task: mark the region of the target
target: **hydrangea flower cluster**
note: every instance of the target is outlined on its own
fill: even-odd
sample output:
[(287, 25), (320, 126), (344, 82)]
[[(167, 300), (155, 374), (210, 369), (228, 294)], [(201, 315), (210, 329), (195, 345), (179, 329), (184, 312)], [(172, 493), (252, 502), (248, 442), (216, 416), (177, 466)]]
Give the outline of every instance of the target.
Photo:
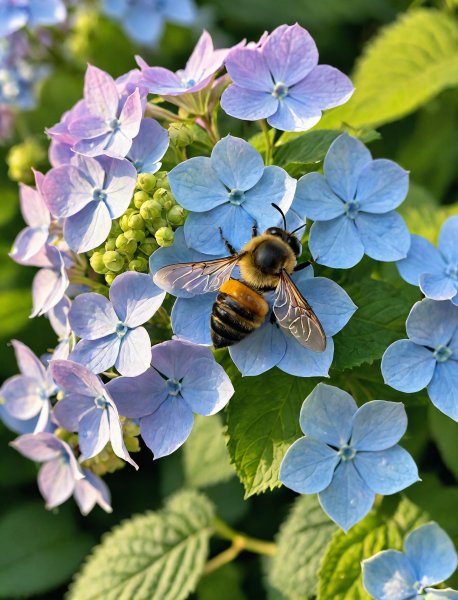
[[(220, 136), (217, 119), (219, 107), (237, 118), (288, 131), (306, 131), (319, 121), (322, 111), (346, 102), (354, 89), (349, 79), (332, 66), (318, 65), (318, 52), (310, 35), (298, 25), (284, 25), (255, 43), (241, 43), (233, 48), (215, 49), (210, 34), (204, 31), (183, 70), (175, 72), (137, 60), (139, 67), (116, 79), (93, 65), (87, 67), (83, 97), (49, 130), (51, 169), (45, 174), (35, 172), (35, 187), (21, 185), (21, 209), (26, 225), (13, 244), (11, 256), (18, 263), (39, 268), (33, 283), (33, 316), (46, 315), (57, 336), (57, 348), (41, 359), (19, 342), (13, 342), (21, 374), (10, 378), (0, 389), (0, 418), (19, 435), (12, 447), (40, 464), (39, 487), (50, 509), (73, 496), (85, 515), (96, 504), (110, 511), (110, 494), (100, 477), (127, 464), (137, 467), (131, 456), (144, 443), (158, 460), (177, 450), (191, 434), (195, 415), (209, 416), (224, 409), (234, 393), (234, 385), (215, 357), (211, 347), (210, 318), (220, 286), (208, 286), (205, 277), (194, 287), (185, 290), (179, 277), (170, 285), (157, 275), (160, 268), (178, 263), (194, 263), (188, 268), (206, 270), (208, 262), (233, 255), (229, 277), (240, 281), (242, 269), (236, 264), (250, 239), (273, 227), (269, 235), (288, 245), (289, 306), (320, 321), (324, 350), (314, 351), (297, 336), (297, 321), (285, 328), (278, 317), (278, 288), (258, 286), (266, 313), (260, 327), (230, 347), (229, 354), (242, 376), (258, 376), (274, 367), (296, 377), (328, 377), (332, 370), (335, 335), (344, 330), (357, 308), (347, 292), (319, 267), (352, 268), (366, 255), (377, 261), (412, 261), (409, 278), (426, 289), (405, 223), (395, 210), (407, 196), (408, 174), (391, 160), (375, 159), (360, 141), (343, 132), (331, 145), (324, 161), (323, 174), (311, 171), (298, 181), (282, 168), (272, 163), (272, 148), (266, 148), (264, 156), (249, 142), (228, 132)], [(337, 388), (320, 383), (304, 403), (299, 421), (305, 436), (293, 444), (282, 461), (279, 480), (298, 493), (318, 493), (323, 509), (345, 532), (369, 512), (376, 494), (394, 494), (419, 480), (413, 458), (397, 444), (408, 426), (403, 404), (376, 399), (358, 408), (352, 397)], [(433, 401), (455, 419), (457, 399), (451, 383), (456, 365), (456, 317), (452, 294), (443, 303), (425, 299), (419, 306), (433, 306), (427, 315), (415, 306), (408, 324), (409, 341), (393, 344), (403, 368), (390, 375), (390, 348), (382, 364), (386, 381), (400, 390), (409, 391), (419, 369)], [(147, 43), (159, 34), (162, 21), (179, 8), (163, 3), (146, 30), (146, 14), (154, 8), (150, 2), (107, 2), (104, 7)], [(453, 276), (452, 221), (440, 238), (441, 258), (430, 259), (424, 273), (448, 290)], [(308, 242), (316, 267), (301, 258), (301, 241)], [(191, 4), (181, 3), (183, 19), (192, 12)], [(292, 233), (277, 235), (280, 227)], [(308, 218), (315, 222), (307, 232)]]

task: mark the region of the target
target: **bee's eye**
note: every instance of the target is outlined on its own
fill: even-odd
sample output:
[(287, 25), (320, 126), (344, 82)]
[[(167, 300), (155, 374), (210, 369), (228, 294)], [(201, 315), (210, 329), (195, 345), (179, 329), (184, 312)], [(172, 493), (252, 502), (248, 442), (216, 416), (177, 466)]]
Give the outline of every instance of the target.
[(291, 248), (296, 256), (300, 256), (302, 252), (302, 247), (300, 242), (296, 236), (292, 235), (288, 238), (288, 244)]
[(270, 227), (272, 228), (268, 228), (265, 233), (271, 235), (275, 236), (282, 237), (283, 233), (283, 230), (277, 227)]

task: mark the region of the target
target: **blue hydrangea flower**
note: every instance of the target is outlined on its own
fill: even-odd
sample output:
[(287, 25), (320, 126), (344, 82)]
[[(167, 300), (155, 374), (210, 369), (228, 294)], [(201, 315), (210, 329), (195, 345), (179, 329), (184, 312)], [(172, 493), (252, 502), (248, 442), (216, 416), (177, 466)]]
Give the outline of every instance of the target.
[(358, 408), (352, 396), (338, 388), (320, 383), (304, 401), (300, 415), (300, 425), (305, 437), (299, 439), (289, 448), (281, 464), (279, 478), (284, 485), (301, 494), (319, 494), (319, 500), (323, 509), (344, 531), (348, 531), (370, 511), (376, 494), (390, 495), (404, 489), (419, 480), (417, 468), (410, 454), (396, 444), (407, 429), (407, 418), (403, 404), (379, 400), (372, 401)]
[(97, 156), (104, 155), (116, 158), (124, 158), (130, 150), (133, 138), (138, 135), (143, 112), (142, 102), (139, 91), (136, 87), (133, 92), (122, 100), (121, 95), (116, 83), (109, 74), (89, 64), (86, 72), (84, 88), (84, 104), (85, 114), (69, 123), (69, 132), (78, 139), (73, 148), (75, 152), (88, 156)]
[[(32, 284), (32, 310), (31, 317), (42, 315), (46, 313), (58, 304), (62, 299), (69, 285), (69, 281), (66, 269), (66, 265), (65, 256), (56, 246), (46, 245), (40, 255), (43, 267), (35, 274)], [(38, 255), (33, 256), (34, 260)]]
[(442, 582), (450, 577), (456, 569), (458, 562), (457, 554), (451, 539), (436, 523), (430, 522), (410, 532), (404, 540), (404, 552), (389, 550), (379, 552), (369, 559), (362, 561), (363, 584), (366, 590), (374, 600), (438, 600), (442, 599), (453, 600), (458, 600), (458, 592), (450, 589), (443, 589), (439, 590), (431, 587)]
[(75, 458), (71, 449), (67, 444), (50, 433), (43, 432), (35, 434), (24, 434), (9, 444), (27, 458), (36, 462), (46, 463), (40, 469), (38, 476), (38, 487), (46, 502), (46, 509), (52, 509), (63, 503), (74, 493), (76, 483), (85, 477)]
[[(300, 376), (327, 376), (333, 358), (334, 348), (332, 337), (345, 326), (357, 308), (347, 294), (339, 285), (328, 279), (320, 277), (314, 278), (312, 266), (308, 268), (293, 274), (293, 280), (320, 320), (327, 336), (327, 346), (324, 352), (316, 353), (300, 345), (291, 334), (270, 321), (269, 314), (262, 326), (239, 343), (230, 347), (229, 351), (232, 359), (243, 375), (258, 375), (276, 366), (288, 373)], [(178, 296), (171, 314), (173, 332), (180, 338), (185, 339), (197, 344), (211, 345), (210, 328), (210, 316), (217, 294), (211, 293), (194, 296), (186, 291), (166, 290)], [(161, 267), (177, 262), (209, 260), (218, 256), (208, 256), (189, 249), (186, 244), (182, 229), (177, 229), (173, 246), (159, 249), (150, 257), (150, 269), (153, 274)], [(272, 294), (265, 294), (266, 301), (273, 303)], [(233, 271), (233, 276), (237, 277), (237, 272)]]
[(193, 412), (205, 416), (214, 414), (223, 408), (234, 393), (232, 383), (222, 367), (215, 360), (209, 349), (179, 340), (171, 340), (152, 347), (152, 367), (136, 378), (121, 377), (110, 381), (107, 387), (115, 402), (121, 415), (135, 419), (139, 419), (142, 438), (154, 454), (155, 459), (171, 454), (184, 443), (191, 432), (194, 420)]
[[(11, 343), (15, 352), (17, 362), (21, 374), (13, 376), (5, 381), (0, 389), (0, 403), (5, 414), (5, 423), (14, 430), (22, 433), (31, 432), (42, 432), (48, 427), (51, 409), (50, 399), (56, 392), (56, 387), (49, 372), (32, 350), (22, 343), (12, 339)], [(8, 417), (13, 418), (10, 422)]]
[(280, 223), (281, 218), (278, 212), (270, 204), (275, 202), (286, 214), (293, 200), (296, 182), (282, 168), (275, 166), (264, 167), (262, 156), (246, 141), (229, 135), (215, 145), (210, 157), (194, 157), (176, 166), (168, 175), (171, 189), (178, 203), (191, 212), (186, 219), (184, 230), (187, 244), (198, 251), (208, 254), (227, 253), (218, 228), (221, 227), (224, 236), (236, 249), (240, 249), (251, 237), (251, 228), (256, 222), (260, 231)]
[(141, 44), (155, 46), (159, 40), (165, 24), (167, 22), (189, 25), (195, 21), (196, 15), (196, 8), (193, 0), (103, 0), (103, 10), (107, 15), (119, 21), (127, 33), (132, 39)]
[(133, 165), (126, 159), (103, 158), (98, 160), (89, 157), (75, 156), (72, 163), (56, 167), (50, 170), (46, 176), (42, 188), (47, 205), (53, 215), (59, 219), (64, 219), (64, 238), (72, 250), (78, 253), (86, 252), (100, 245), (107, 239), (111, 226), (112, 219), (119, 218), (127, 209), (135, 189), (137, 173)]
[(68, 317), (71, 305), (70, 299), (65, 294), (58, 304), (48, 311), (47, 316), (52, 327), (58, 338), (58, 344), (52, 354), (52, 358), (67, 359), (70, 353), (70, 349), (75, 343), (75, 336), (72, 331)]
[(147, 118), (142, 120), (138, 134), (133, 141), (132, 145), (127, 156), (134, 166), (138, 173), (155, 173), (160, 169), (161, 165), (160, 161), (167, 150), (169, 143), (169, 139), (167, 130), (160, 126), (158, 122), (151, 118)]
[(406, 257), (410, 244), (410, 235), (403, 219), (395, 210), (405, 198), (408, 190), (408, 173), (392, 161), (381, 159), (373, 160), (369, 151), (360, 141), (343, 133), (331, 145), (324, 161), (324, 175), (314, 172), (304, 175), (297, 184), (297, 196), (301, 198), (308, 217), (315, 221), (310, 230), (309, 247), (314, 258), (321, 264), (336, 268), (350, 268), (357, 264), (365, 254), (376, 260), (385, 261), (395, 261)]
[(81, 513), (85, 516), (90, 513), (97, 503), (105, 512), (112, 513), (111, 502), (111, 495), (108, 487), (102, 479), (87, 469), (83, 469), (84, 479), (78, 479), (75, 483), (75, 488), (73, 494), (75, 500), (80, 509)]
[(70, 355), (70, 359), (83, 365), (96, 374), (107, 370), (114, 365), (122, 375), (131, 376), (139, 375), (149, 367), (151, 358), (150, 349), (151, 343), (147, 330), (142, 325), (152, 317), (161, 305), (165, 297), (165, 293), (155, 285), (149, 275), (135, 272), (127, 272), (118, 276), (110, 288), (109, 295), (110, 300), (98, 293), (89, 293), (78, 295), (74, 300), (68, 316), (72, 330), (81, 339)]
[(406, 322), (406, 330), (409, 339), (399, 340), (390, 345), (383, 355), (381, 367), (385, 383), (398, 390), (408, 393), (416, 392), (426, 387), (429, 396), (434, 405), (445, 414), (458, 422), (458, 307), (447, 301), (438, 302), (428, 299), (424, 299), (413, 306)]
[(277, 28), (256, 47), (239, 47), (232, 50), (226, 61), (226, 68), (233, 82), (224, 92), (221, 99), (221, 105), (225, 112), (239, 119), (254, 120), (265, 118), (271, 126), (284, 131), (303, 131), (311, 128), (320, 120), (323, 110), (344, 104), (352, 95), (354, 88), (349, 78), (337, 69), (327, 65), (318, 65), (318, 51), (313, 39), (305, 29), (297, 24), (291, 26), (283, 25)]
[(453, 216), (448, 219), (442, 227), (439, 238), (439, 248), (435, 247), (427, 240), (420, 236), (411, 235), (411, 246), (406, 258), (396, 263), (402, 278), (410, 284), (419, 286), (425, 296), (434, 300), (451, 300), (453, 304), (458, 305), (458, 216)]
[(53, 360), (50, 364), (50, 369), (54, 380), (64, 394), (64, 398), (57, 403), (54, 409), (54, 415), (60, 425), (69, 431), (78, 432), (79, 436), (79, 447), (81, 451), (80, 461), (82, 462), (99, 454), (105, 447), (109, 441), (115, 454), (138, 469), (137, 465), (131, 458), (124, 444), (122, 431), (122, 427), (116, 407), (106, 388), (98, 376), (87, 370), (83, 365), (67, 360)]
[(63, 0), (23, 0), (19, 2), (16, 0), (1, 0), (0, 5), (0, 37), (7, 36), (25, 26), (32, 28), (43, 25), (51, 25), (60, 23), (64, 21), (66, 17), (66, 8)]

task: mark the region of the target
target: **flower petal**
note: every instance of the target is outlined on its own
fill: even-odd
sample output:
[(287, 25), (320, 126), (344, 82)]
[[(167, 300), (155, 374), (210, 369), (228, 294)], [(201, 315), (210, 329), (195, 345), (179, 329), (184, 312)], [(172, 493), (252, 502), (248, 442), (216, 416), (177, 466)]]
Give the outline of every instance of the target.
[(84, 293), (75, 298), (69, 312), (69, 319), (71, 327), (75, 334), (82, 339), (93, 340), (106, 336), (113, 333), (119, 320), (109, 300), (100, 294), (96, 293)]
[(396, 444), (404, 434), (407, 428), (407, 417), (403, 403), (398, 402), (392, 402), (381, 400), (373, 400), (361, 406), (353, 416), (353, 422), (351, 444), (359, 451), (375, 451), (384, 450)]
[(354, 87), (350, 79), (339, 70), (328, 65), (317, 65), (306, 77), (290, 88), (289, 92), (291, 96), (308, 104), (322, 110), (332, 108), (340, 105), (344, 103), (350, 98), (354, 91)]
[(416, 465), (410, 454), (400, 446), (396, 445), (388, 449), (380, 451), (358, 452), (354, 460), (355, 467), (369, 488), (377, 494), (388, 495), (396, 493), (419, 481), (418, 470)]
[(94, 398), (88, 396), (70, 392), (65, 394), (65, 397), (55, 405), (53, 413), (59, 424), (69, 431), (77, 432), (79, 428), (79, 422), (82, 416), (89, 410), (94, 409)]
[(95, 374), (105, 371), (112, 367), (115, 363), (118, 357), (121, 343), (121, 340), (116, 333), (94, 340), (80, 340), (72, 351), (69, 357), (70, 360), (79, 363)]
[(271, 74), (264, 58), (263, 54), (256, 49), (246, 48), (235, 48), (230, 53), (225, 63), (227, 71), (232, 80), (238, 87), (254, 91), (271, 93), (273, 89), (274, 85)]
[(132, 377), (139, 375), (147, 370), (150, 365), (151, 357), (151, 342), (148, 333), (144, 327), (136, 327), (138, 328), (129, 330), (121, 340), (118, 356), (115, 363), (115, 367), (121, 375)]
[(401, 276), (405, 281), (413, 285), (419, 285), (420, 276), (424, 273), (429, 273), (444, 272), (446, 265), (438, 249), (427, 240), (420, 236), (416, 235), (411, 235), (411, 244), (408, 252), (407, 257), (397, 262), (396, 265)]
[(120, 159), (105, 157), (99, 159), (102, 163), (105, 170), (105, 178), (104, 189), (107, 195), (105, 203), (112, 219), (120, 217), (128, 207), (135, 189), (137, 175), (135, 167), (126, 159)]
[(417, 580), (425, 586), (434, 585), (442, 582), (450, 577), (456, 569), (458, 564), (458, 558), (452, 541), (445, 531), (435, 523), (431, 522), (417, 528), (408, 534), (404, 543), (404, 552), (409, 559), (416, 573)]
[(317, 262), (330, 267), (339, 268), (349, 268), (354, 266), (360, 261), (364, 254), (364, 248), (354, 221), (344, 216), (327, 221), (318, 221), (313, 224), (310, 231), (309, 244), (310, 251)]
[(103, 243), (107, 238), (111, 228), (111, 220), (109, 212), (105, 203), (92, 201), (78, 213), (64, 220), (64, 238), (72, 250), (77, 253), (82, 253), (92, 249)]
[(154, 413), (167, 398), (166, 380), (154, 369), (150, 368), (139, 376), (133, 378), (127, 377), (118, 377), (111, 381), (107, 385), (107, 389), (114, 401), (118, 410), (119, 414), (130, 418), (137, 419)]
[(46, 371), (44, 366), (37, 356), (33, 353), (31, 349), (21, 342), (14, 339), (10, 342), (14, 350), (17, 363), (22, 374), (26, 376), (42, 382), (46, 382)]
[(50, 170), (46, 176), (43, 185), (43, 192), (47, 206), (53, 215), (59, 218), (68, 217), (77, 213), (93, 200), (93, 193), (94, 187), (88, 179), (83, 171), (72, 165), (63, 165)]
[(230, 379), (221, 366), (212, 359), (202, 358), (193, 362), (192, 368), (184, 375), (181, 383), (182, 387), (181, 392), (182, 397), (194, 412), (201, 415), (206, 416), (214, 414), (220, 411), (228, 402), (234, 392), (234, 389)]
[(303, 346), (289, 333), (283, 333), (286, 340), (286, 351), (283, 357), (277, 366), (286, 373), (302, 377), (328, 376), (329, 370), (332, 363), (334, 351), (334, 344), (332, 338), (327, 338), (326, 349), (322, 352), (315, 352)]
[(82, 514), (85, 516), (91, 512), (97, 502), (105, 512), (112, 513), (111, 502), (111, 497), (109, 489), (105, 482), (90, 471), (86, 469), (84, 471), (85, 478), (76, 482), (73, 496)]
[(173, 397), (169, 396), (153, 414), (143, 418), (140, 421), (141, 436), (146, 444), (152, 451), (155, 459), (171, 454), (181, 446), (186, 440), (190, 434), (194, 423), (194, 417), (192, 411), (184, 401), (179, 396)]
[[(57, 270), (45, 268), (39, 270), (36, 274), (33, 280), (32, 285), (33, 309), (31, 315), (33, 317), (44, 314), (59, 303), (63, 297), (69, 284), (68, 278), (65, 272), (64, 264), (62, 259), (61, 269)], [(56, 252), (59, 252), (56, 247)]]
[(41, 467), (38, 476), (38, 486), (40, 491), (46, 502), (46, 508), (49, 509), (55, 508), (64, 502), (72, 495), (75, 485), (75, 480), (71, 468), (61, 458), (56, 458)]
[(52, 434), (47, 432), (41, 432), (34, 434), (28, 434), (22, 435), (11, 442), (10, 445), (24, 456), (29, 459), (36, 462), (44, 462), (52, 460), (60, 456), (63, 451), (70, 451), (69, 447), (63, 442)]
[(364, 168), (371, 163), (372, 159), (371, 154), (364, 144), (355, 138), (345, 133), (337, 138), (331, 145), (325, 158), (323, 167), (325, 177), (333, 191), (343, 200), (348, 202), (354, 200), (356, 192), (359, 177)]
[(178, 298), (173, 307), (171, 315), (172, 328), (174, 333), (178, 338), (182, 338), (196, 344), (212, 345), (210, 330), (210, 317), (213, 305), (216, 299), (217, 293), (212, 293), (190, 298)]
[(107, 412), (110, 432), (110, 441), (114, 452), (118, 457), (132, 465), (137, 471), (139, 467), (130, 456), (124, 443), (123, 439), (122, 426), (115, 405), (108, 407), (105, 412)]
[(262, 177), (264, 170), (264, 162), (258, 151), (246, 141), (239, 138), (228, 135), (217, 143), (214, 147), (211, 154), (211, 165), (225, 186), (231, 189), (246, 191), (253, 187)]
[(321, 110), (311, 105), (306, 104), (293, 97), (292, 95), (289, 95), (279, 102), (277, 111), (266, 118), (270, 126), (285, 131), (305, 131), (311, 128), (321, 120)]
[[(50, 222), (50, 214), (45, 202), (39, 190), (21, 183), (19, 188), (21, 213), (28, 226), (33, 227), (49, 226)], [(35, 176), (36, 178), (43, 177), (41, 173), (36, 172)]]
[(258, 375), (270, 369), (279, 364), (286, 351), (286, 337), (280, 329), (267, 320), (261, 327), (250, 334), (242, 341), (229, 348), (230, 355), (233, 361), (243, 376), (251, 376)]
[(150, 118), (146, 118), (142, 120), (138, 134), (133, 141), (128, 157), (132, 162), (139, 173), (155, 173), (160, 167), (160, 161), (167, 149), (169, 144), (169, 140), (167, 130), (160, 126), (158, 122)]
[(44, 399), (40, 395), (36, 380), (22, 375), (17, 375), (6, 380), (1, 389), (1, 395), (4, 407), (9, 414), (14, 417), (23, 420), (31, 419), (41, 411)]
[(279, 104), (278, 99), (269, 92), (251, 90), (232, 84), (223, 93), (221, 99), (221, 105), (224, 111), (229, 115), (239, 119), (250, 120), (256, 120), (268, 117), (277, 111)]
[(118, 276), (113, 283), (110, 289), (110, 299), (117, 316), (118, 320), (133, 328), (146, 322), (154, 315), (161, 305), (165, 297), (165, 292), (155, 285), (150, 275), (141, 273), (131, 272), (127, 272)]
[(357, 185), (356, 198), (360, 205), (360, 209), (365, 212), (373, 214), (378, 214), (387, 212), (395, 209), (402, 203), (408, 193), (409, 177), (408, 172), (403, 169), (393, 161), (384, 159), (376, 159), (366, 165), (360, 174)]
[(416, 344), (410, 340), (398, 340), (389, 346), (382, 357), (381, 370), (385, 383), (391, 387), (400, 391), (409, 393), (419, 391), (429, 384), (433, 376), (436, 366), (436, 362), (430, 350)]
[(300, 414), (300, 426), (305, 435), (319, 440), (327, 444), (337, 447), (347, 444), (350, 438), (352, 429), (352, 419), (357, 410), (357, 406), (353, 398), (346, 392), (336, 387), (320, 383), (314, 389), (305, 400), (302, 406)]
[[(142, 118), (142, 107), (140, 94), (138, 88), (137, 87), (126, 99), (119, 117), (120, 126), (120, 130), (130, 141), (138, 135)], [(124, 156), (123, 154), (120, 158)]]
[(84, 89), (84, 96), (87, 108), (92, 115), (98, 115), (106, 119), (110, 119), (117, 116), (119, 97), (115, 83), (113, 79), (109, 74), (94, 66), (88, 65), (85, 76)]
[(406, 322), (406, 328), (407, 334), (411, 340), (417, 344), (434, 348), (441, 345), (447, 345), (458, 328), (458, 308), (454, 307), (449, 301), (438, 302), (428, 299), (423, 300), (415, 303), (411, 310)]
[(432, 274), (428, 273), (423, 273), (419, 279), (419, 285), (421, 290), (424, 294), (427, 297), (438, 301), (452, 299), (457, 293), (456, 283), (446, 275), (442, 273), (436, 273)]
[(204, 157), (194, 157), (178, 165), (168, 173), (168, 178), (172, 193), (180, 204), (188, 210), (195, 212), (205, 212), (224, 203), (228, 202), (228, 191), (220, 180), (211, 163), (211, 159)]
[(153, 346), (151, 361), (153, 367), (162, 374), (168, 378), (180, 380), (189, 372), (196, 370), (196, 362), (200, 362), (202, 359), (209, 360), (213, 360), (213, 354), (209, 348), (177, 339), (172, 339)]
[(27, 227), (20, 232), (14, 240), (11, 252), (10, 257), (17, 262), (26, 261), (30, 259), (40, 251), (46, 243), (49, 235), (47, 228), (38, 227), (38, 228)]
[(365, 590), (369, 593), (371, 597), (377, 600), (414, 600), (417, 596), (414, 586), (416, 582), (416, 577), (409, 559), (403, 554), (396, 550), (387, 550), (378, 553), (374, 556), (362, 562), (362, 567), (363, 583)]
[(312, 172), (305, 175), (298, 180), (294, 204), (298, 199), (303, 206), (304, 214), (308, 217), (316, 221), (328, 221), (344, 214), (344, 204), (340, 198), (333, 192), (323, 175), (316, 172)]
[(323, 491), (319, 495), (320, 504), (325, 512), (333, 520), (346, 532), (366, 516), (372, 507), (376, 495), (366, 485), (357, 471), (352, 461), (342, 461), (336, 469), (332, 483)]
[(337, 452), (321, 441), (309, 438), (300, 438), (293, 443), (285, 454), (280, 467), (279, 480), (287, 487), (298, 493), (305, 494), (311, 494), (321, 492), (331, 484), (335, 469), (340, 460)]
[(80, 462), (84, 461), (97, 455), (104, 449), (110, 438), (110, 429), (107, 409), (101, 409), (94, 406), (93, 410), (87, 411), (79, 421), (79, 444), (81, 452)]
[(50, 370), (53, 378), (58, 386), (66, 393), (73, 393), (90, 397), (96, 397), (104, 394), (104, 387), (99, 377), (87, 369), (82, 365), (70, 360), (53, 360), (50, 364)]
[(458, 231), (458, 216), (451, 216), (443, 225), (439, 237), (439, 247), (446, 260), (449, 262), (457, 264), (458, 262), (458, 251), (457, 247)]
[(371, 214), (362, 212), (358, 213), (355, 221), (358, 232), (366, 254), (374, 259), (386, 262), (399, 260), (407, 256), (410, 245), (410, 235), (407, 227), (402, 217), (396, 211), (393, 211), (382, 214)]
[(427, 389), (429, 397), (435, 406), (446, 415), (458, 422), (458, 388), (457, 384), (458, 378), (458, 362), (455, 360), (450, 360), (446, 362), (437, 364), (434, 375)]

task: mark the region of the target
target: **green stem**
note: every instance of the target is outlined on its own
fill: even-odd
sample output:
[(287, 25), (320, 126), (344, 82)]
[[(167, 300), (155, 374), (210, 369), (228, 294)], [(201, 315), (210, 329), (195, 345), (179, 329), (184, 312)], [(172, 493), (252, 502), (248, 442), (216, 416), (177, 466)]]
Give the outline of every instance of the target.
[(241, 551), (245, 550), (259, 554), (270, 556), (274, 555), (276, 551), (276, 547), (275, 543), (257, 539), (248, 536), (243, 533), (234, 530), (223, 521), (216, 516), (214, 523), (214, 532), (220, 537), (232, 541), (232, 546), (234, 546), (233, 552), (238, 549), (237, 555)]
[(101, 283), (93, 280), (87, 277), (75, 275), (70, 277), (70, 284), (84, 285), (89, 287), (94, 290), (106, 295), (108, 294), (108, 287)]
[(263, 119), (259, 121), (259, 123), (262, 131), (264, 135), (265, 143), (265, 165), (272, 165), (272, 160), (273, 146), (270, 132), (275, 130), (270, 130), (268, 126), (266, 121)]

